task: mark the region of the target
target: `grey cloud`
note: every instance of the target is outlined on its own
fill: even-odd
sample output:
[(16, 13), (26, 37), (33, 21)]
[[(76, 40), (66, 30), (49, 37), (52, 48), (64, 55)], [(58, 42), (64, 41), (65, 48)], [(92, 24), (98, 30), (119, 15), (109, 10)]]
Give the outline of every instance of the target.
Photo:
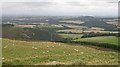
[(107, 2), (110, 3), (119, 3), (117, 2)]
[(88, 6), (84, 4), (79, 2), (65, 2), (69, 5), (76, 6)]
[(36, 7), (40, 6), (44, 6), (55, 5), (57, 3), (51, 2), (25, 2), (27, 3), (23, 3), (23, 5)]
[(57, 3), (51, 2), (5, 2), (7, 3), (3, 3), (3, 9), (6, 8), (16, 8), (18, 6), (19, 7), (23, 6), (24, 7), (31, 7), (29, 8), (36, 7), (41, 7), (46, 6), (55, 5)]
[[(73, 1), (71, 0), (71, 2), (69, 1), (70, 2), (65, 1), (51, 2), (18, 2), (4, 3), (3, 6), (4, 10), (3, 8), (3, 15), (10, 15), (8, 14), (13, 15), (44, 15), (42, 16), (47, 15), (85, 15), (83, 14), (88, 15), (102, 15), (103, 12), (103, 16), (104, 14), (105, 16), (107, 11), (110, 15), (114, 15), (115, 14), (116, 16), (116, 12), (115, 8), (113, 8), (109, 7), (109, 9), (103, 6), (109, 6), (109, 4), (110, 4), (111, 7), (112, 5), (109, 3), (108, 3), (106, 2), (111, 2), (113, 1), (108, 1), (102, 2), (95, 0), (94, 1), (92, 0), (90, 3), (89, 1), (83, 2), (79, 0), (80, 1), (75, 1), (75, 0)], [(85, 8), (87, 7), (88, 9)]]

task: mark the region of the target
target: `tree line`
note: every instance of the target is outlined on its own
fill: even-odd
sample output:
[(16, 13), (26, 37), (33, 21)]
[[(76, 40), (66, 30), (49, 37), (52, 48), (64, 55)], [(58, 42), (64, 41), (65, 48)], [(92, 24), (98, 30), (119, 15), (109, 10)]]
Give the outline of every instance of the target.
[(118, 33), (101, 33), (97, 32), (99, 33), (89, 32), (91, 33), (84, 33), (84, 35), (80, 38), (86, 38), (90, 37), (103, 36), (115, 36), (120, 37), (120, 34)]

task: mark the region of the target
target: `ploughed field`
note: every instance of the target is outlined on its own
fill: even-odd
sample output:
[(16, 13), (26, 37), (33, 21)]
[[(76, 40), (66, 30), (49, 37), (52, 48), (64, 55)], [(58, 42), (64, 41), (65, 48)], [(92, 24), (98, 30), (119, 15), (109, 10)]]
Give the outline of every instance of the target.
[(2, 60), (3, 58), (3, 65), (9, 64), (12, 65), (30, 65), (28, 64), (37, 65), (54, 65), (58, 64), (69, 65), (77, 64), (75, 65), (89, 65), (87, 64), (96, 65), (98, 64), (103, 65), (107, 65), (118, 64), (118, 55), (117, 51), (111, 50), (104, 50), (100, 48), (101, 49), (95, 49), (99, 47), (84, 46), (79, 44), (62, 43), (55, 42), (41, 41), (23, 41), (17, 40), (3, 39), (3, 44), (2, 46), (3, 50), (2, 48), (3, 55)]

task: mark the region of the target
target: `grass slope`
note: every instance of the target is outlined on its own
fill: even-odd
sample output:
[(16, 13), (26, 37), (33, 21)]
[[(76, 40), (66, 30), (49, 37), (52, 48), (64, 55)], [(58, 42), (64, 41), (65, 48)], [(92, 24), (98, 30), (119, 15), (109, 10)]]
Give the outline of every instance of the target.
[(107, 64), (118, 64), (118, 56), (117, 52), (113, 51), (106, 51), (100, 50), (93, 48), (85, 46), (82, 46), (75, 44), (60, 43), (44, 41), (35, 42), (31, 41), (32, 42), (28, 41), (21, 41), (15, 40), (3, 39), (3, 47), (2, 45), (3, 51), (2, 49), (3, 53), (3, 65), (7, 64), (14, 65), (30, 65), (28, 64), (37, 65), (42, 65), (40, 64), (46, 65), (63, 64), (67, 65), (72, 64), (89, 64), (93, 65), (100, 64), (104, 65)]

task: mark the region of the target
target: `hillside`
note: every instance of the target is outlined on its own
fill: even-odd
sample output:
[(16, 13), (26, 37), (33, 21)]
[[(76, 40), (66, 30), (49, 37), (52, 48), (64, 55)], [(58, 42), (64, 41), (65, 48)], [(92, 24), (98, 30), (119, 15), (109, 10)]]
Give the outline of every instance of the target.
[(54, 41), (62, 40), (62, 38), (53, 31), (48, 30), (50, 29), (44, 28), (23, 28), (16, 26), (4, 26), (4, 24), (2, 29), (3, 37), (4, 38), (17, 39), (22, 39), (22, 40), (26, 39), (35, 40), (41, 40)]
[(115, 65), (118, 64), (118, 53), (114, 51), (111, 50), (111, 51), (104, 50), (100, 48), (98, 50), (98, 47), (83, 46), (77, 45), (79, 44), (62, 43), (53, 42), (43, 41), (35, 41), (37, 42), (31, 41), (21, 41), (17, 40), (3, 39), (3, 44), (2, 48), (3, 46), (2, 52), (3, 50), (3, 65), (8, 65), (6, 64), (15, 65), (13, 64), (18, 65), (25, 65), (23, 64), (28, 65), (30, 64), (35, 65), (53, 65), (58, 64), (71, 65), (75, 64), (76, 65), (84, 65), (88, 64), (93, 65), (109, 65), (107, 64), (111, 65)]

